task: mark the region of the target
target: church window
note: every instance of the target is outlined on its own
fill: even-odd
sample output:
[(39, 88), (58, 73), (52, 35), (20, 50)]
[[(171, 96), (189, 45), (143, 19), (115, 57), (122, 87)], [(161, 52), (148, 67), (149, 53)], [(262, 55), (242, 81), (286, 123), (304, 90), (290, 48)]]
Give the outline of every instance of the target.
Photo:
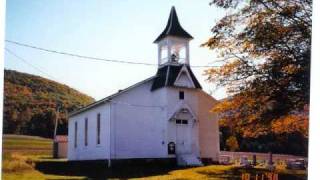
[(179, 99), (182, 100), (184, 99), (184, 91), (180, 91), (179, 94)]
[(88, 144), (88, 118), (85, 118), (85, 146), (89, 145)]
[(159, 63), (162, 64), (166, 64), (164, 63), (168, 62), (168, 56), (167, 58), (168, 54), (168, 47), (167, 46), (163, 46), (162, 48), (161, 46), (160, 58), (161, 58)]
[(101, 124), (100, 120), (101, 116), (99, 112), (97, 115), (97, 144), (100, 144), (100, 131), (101, 127), (100, 122)]
[(188, 120), (186, 120), (176, 119), (176, 124), (188, 124)]
[(77, 136), (78, 126), (77, 122), (75, 122), (75, 126), (74, 137), (74, 146), (76, 149), (77, 145)]

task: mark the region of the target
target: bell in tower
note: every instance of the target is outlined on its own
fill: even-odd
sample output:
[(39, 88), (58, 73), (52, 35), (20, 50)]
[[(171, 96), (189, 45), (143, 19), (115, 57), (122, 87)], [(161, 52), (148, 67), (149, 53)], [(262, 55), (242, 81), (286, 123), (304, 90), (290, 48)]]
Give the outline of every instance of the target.
[(163, 32), (158, 36), (154, 43), (158, 44), (158, 63), (159, 67), (161, 67), (165, 65), (179, 65), (184, 64), (189, 65), (189, 41), (193, 39), (193, 37), (187, 32), (182, 28), (179, 22), (176, 11), (174, 7), (172, 7), (171, 10), (167, 25)]

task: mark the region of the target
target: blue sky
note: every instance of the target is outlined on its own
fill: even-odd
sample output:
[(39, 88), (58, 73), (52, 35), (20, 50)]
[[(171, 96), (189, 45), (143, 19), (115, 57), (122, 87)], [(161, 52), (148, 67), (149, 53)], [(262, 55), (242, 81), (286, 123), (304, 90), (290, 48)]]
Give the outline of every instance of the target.
[[(209, 0), (163, 0), (159, 1), (141, 0), (66, 0), (9, 0), (6, 4), (6, 10), (5, 39), (12, 40), (45, 48), (96, 57), (150, 63), (157, 63), (157, 46), (152, 42), (164, 29), (168, 18), (171, 6), (175, 6), (182, 26), (195, 38), (190, 45), (190, 59), (191, 65), (207, 65), (217, 58), (214, 52), (199, 46), (211, 36), (210, 29), (224, 15), (224, 11), (213, 6), (209, 6)], [(54, 77), (54, 80), (72, 87), (93, 97), (97, 100), (156, 74), (157, 67), (113, 63), (79, 59), (78, 58), (43, 52), (6, 43), (6, 47), (32, 64)], [(52, 78), (27, 65), (8, 53), (5, 53), (5, 68), (43, 76), (52, 80)], [(206, 92), (211, 92), (214, 88), (213, 84), (206, 82), (203, 73), (204, 68), (192, 68)], [(218, 99), (225, 97), (224, 90), (213, 91), (211, 95)]]

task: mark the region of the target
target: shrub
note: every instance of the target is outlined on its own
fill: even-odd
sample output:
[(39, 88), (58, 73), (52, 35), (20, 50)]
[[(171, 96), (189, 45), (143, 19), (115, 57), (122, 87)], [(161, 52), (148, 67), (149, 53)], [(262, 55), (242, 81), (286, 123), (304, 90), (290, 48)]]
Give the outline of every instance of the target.
[(9, 172), (21, 172), (31, 170), (33, 169), (32, 165), (32, 161), (28, 158), (18, 153), (13, 153), (9, 155), (11, 156), (3, 160), (2, 169), (4, 173)]

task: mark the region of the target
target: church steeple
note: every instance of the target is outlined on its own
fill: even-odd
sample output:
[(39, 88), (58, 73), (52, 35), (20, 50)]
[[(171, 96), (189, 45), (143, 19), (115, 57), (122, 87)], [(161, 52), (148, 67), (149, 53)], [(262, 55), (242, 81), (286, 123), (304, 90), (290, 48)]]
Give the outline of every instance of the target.
[(175, 65), (184, 64), (189, 65), (189, 41), (193, 39), (193, 37), (187, 32), (183, 29), (179, 22), (175, 7), (172, 7), (170, 13), (168, 21), (166, 26), (163, 32), (158, 36), (154, 42), (154, 43), (158, 44), (158, 63), (160, 68), (164, 65), (169, 65), (167, 64)]
[(151, 92), (164, 87), (187, 88), (201, 89), (201, 86), (192, 71), (189, 64), (189, 41), (193, 39), (191, 35), (183, 29), (179, 22), (178, 17), (176, 11), (174, 7), (171, 8), (169, 19), (166, 26), (163, 32), (158, 36), (154, 42), (158, 45), (158, 69), (156, 75), (154, 79), (151, 88)]
[(174, 5), (171, 9), (169, 18), (166, 26), (163, 32), (158, 36), (154, 42), (155, 43), (157, 43), (163, 39), (168, 36), (172, 36), (189, 39), (193, 39), (193, 37), (187, 32), (183, 29), (179, 22), (179, 21)]

